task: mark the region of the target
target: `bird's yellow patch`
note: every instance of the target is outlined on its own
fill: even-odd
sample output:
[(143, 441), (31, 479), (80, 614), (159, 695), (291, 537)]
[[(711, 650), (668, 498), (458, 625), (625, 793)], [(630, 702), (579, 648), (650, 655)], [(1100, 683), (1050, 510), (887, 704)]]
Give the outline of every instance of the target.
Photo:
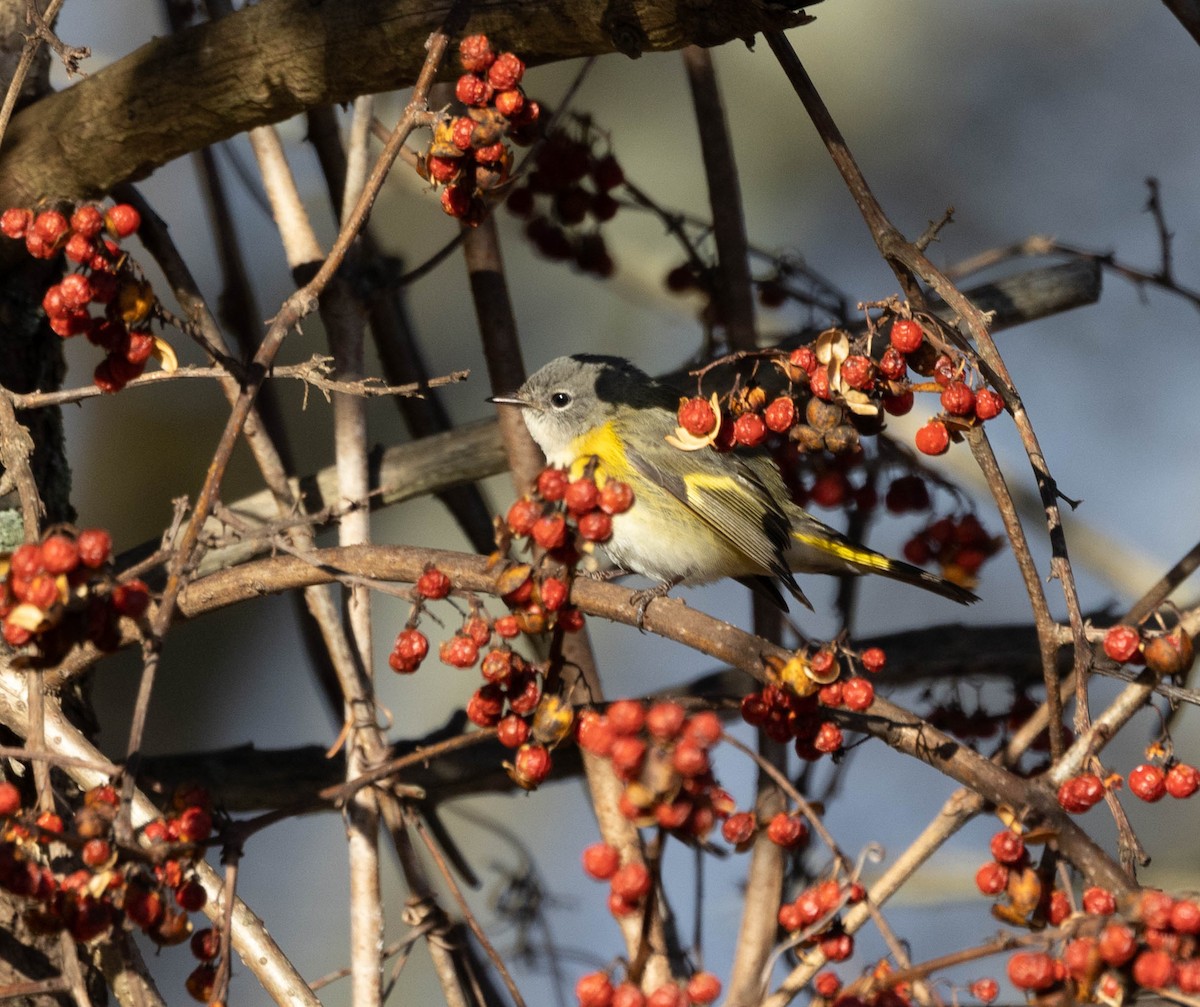
[(581, 478), (594, 458), (596, 462), (593, 477), (598, 485), (602, 486), (608, 477), (629, 482), (630, 467), (622, 441), (614, 429), (613, 424), (609, 422), (597, 427), (578, 437), (571, 444), (571, 451), (574, 459), (570, 467), (571, 479)]
[(803, 544), (832, 555), (847, 562), (877, 570), (889, 570), (893, 564), (887, 557), (867, 549), (844, 542), (805, 533), (793, 531), (792, 537)]

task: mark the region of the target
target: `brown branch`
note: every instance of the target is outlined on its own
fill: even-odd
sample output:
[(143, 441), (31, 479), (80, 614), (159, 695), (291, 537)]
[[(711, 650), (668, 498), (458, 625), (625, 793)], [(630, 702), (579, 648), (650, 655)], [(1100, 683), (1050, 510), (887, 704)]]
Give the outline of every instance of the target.
[[(42, 33), (35, 30), (25, 38), (22, 52), (0, 107), (0, 144), (5, 139), (13, 112), (22, 92), (29, 73), (45, 39)], [(32, 0), (27, 0), (27, 19), (36, 19), (44, 25), (48, 22), (52, 23), (62, 5), (63, 0), (51, 0), (43, 14), (38, 15)]]
[(748, 245), (735, 157), (711, 52), (694, 45), (683, 48), (682, 54), (691, 90), (713, 221), (713, 235), (717, 253), (715, 288), (718, 311), (730, 350), (748, 350), (757, 346), (754, 305), (748, 257)]
[[(416, 81), (425, 57), (422, 41), (446, 22), (453, 0), (333, 0), (315, 5), (307, 0), (263, 0), (224, 18), (153, 41), (74, 86), (43, 99), (13, 118), (0, 164), (0, 206), (32, 205), (41, 196), (73, 198), (107, 193), (119, 182), (144, 177), (163, 163), (255, 127), (280, 122), (313, 107), (341, 104), (363, 94), (394, 90)], [(766, 4), (679, 5), (637, 0), (617, 9), (596, 0), (574, 5), (571, 18), (563, 18), (559, 5), (542, 0), (518, 6), (473, 5), (468, 30), (503, 38), (530, 66), (608, 52), (664, 51), (692, 43), (711, 46), (771, 28), (784, 29), (812, 20), (805, 14)]]
[[(983, 795), (989, 802), (1028, 808), (1031, 816), (1054, 824), (1063, 854), (1096, 883), (1124, 891), (1128, 884), (1120, 869), (1064, 814), (1049, 789), (1030, 788), (1029, 783), (988, 762), (971, 749), (892, 703), (877, 698), (874, 706), (864, 715), (831, 709), (830, 717), (850, 728), (872, 734), (898, 750), (919, 759)], [(335, 580), (342, 574), (413, 583), (430, 561), (447, 573), (458, 588), (483, 594), (495, 592), (497, 571), (489, 567), (487, 558), (442, 551), (398, 547), (378, 546), (319, 550), (308, 563), (288, 556), (263, 560), (192, 583), (179, 597), (180, 614), (193, 615), (262, 595)], [(785, 661), (791, 653), (674, 600), (665, 598), (644, 611), (644, 628), (769, 681), (764, 660)], [(625, 589), (578, 578), (571, 587), (571, 601), (588, 613), (635, 626), (640, 615)]]

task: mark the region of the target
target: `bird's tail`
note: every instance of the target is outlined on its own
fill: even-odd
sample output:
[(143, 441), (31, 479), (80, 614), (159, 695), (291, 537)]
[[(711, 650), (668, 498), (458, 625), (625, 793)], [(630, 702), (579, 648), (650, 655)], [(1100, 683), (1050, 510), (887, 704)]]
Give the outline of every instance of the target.
[[(819, 535), (793, 529), (792, 536), (805, 555), (805, 559), (791, 567), (796, 570), (823, 569), (828, 572), (849, 569), (860, 574), (873, 573), (922, 588), (964, 605), (980, 601), (979, 597), (971, 591), (946, 579), (900, 560), (893, 559), (844, 538), (829, 528), (822, 526)], [(826, 563), (814, 562), (815, 556), (822, 556)]]

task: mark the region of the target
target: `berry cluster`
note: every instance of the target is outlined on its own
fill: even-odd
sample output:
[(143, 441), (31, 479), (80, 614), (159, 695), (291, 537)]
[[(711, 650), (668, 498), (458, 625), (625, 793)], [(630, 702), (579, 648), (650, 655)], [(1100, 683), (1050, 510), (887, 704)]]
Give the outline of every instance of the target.
[(525, 70), (524, 63), (512, 52), (495, 54), (486, 35), (464, 37), (459, 46), (460, 60), (465, 72), (456, 83), (455, 96), (467, 107), (464, 115), (446, 118), (436, 126), (430, 147), (418, 165), (421, 175), (435, 184), (445, 185), (440, 198), (443, 211), (470, 226), (478, 226), (488, 210), (484, 195), (508, 183), (512, 165), (512, 152), (504, 138), (523, 145), (532, 142), (540, 111), (538, 103), (527, 98), (519, 85)]
[[(499, 742), (516, 751), (512, 765), (506, 765), (514, 781), (526, 789), (534, 789), (547, 778), (552, 767), (548, 744), (557, 742), (570, 726), (569, 714), (561, 715), (556, 703), (543, 710), (543, 684), (540, 670), (510, 648), (508, 641), (522, 632), (539, 635), (556, 626), (572, 632), (582, 627), (582, 613), (567, 603), (568, 587), (564, 580), (553, 576), (535, 577), (528, 566), (518, 566), (501, 575), (505, 602), (515, 611), (492, 620), (475, 601), (458, 630), (439, 645), (438, 655), (443, 664), (462, 669), (472, 668), (478, 663), (484, 682), (470, 697), (466, 710), (468, 718), (479, 727), (496, 729)], [(397, 635), (388, 665), (399, 674), (414, 674), (430, 651), (429, 639), (417, 628), (427, 602), (445, 599), (453, 592), (450, 577), (433, 565), (422, 572), (415, 585), (416, 604), (404, 628)]]
[[(1107, 890), (1092, 888), (1083, 894), (1083, 915), (1054, 953), (1047, 951), (1021, 951), (1011, 956), (1006, 967), (1009, 979), (1018, 989), (1035, 993), (1044, 998), (1056, 990), (1070, 991), (1074, 1002), (1114, 1004), (1131, 1001), (1139, 992), (1163, 991), (1172, 1000), (1176, 995), (1195, 996), (1200, 990), (1200, 902), (1190, 898), (1176, 899), (1161, 891), (1145, 889), (1125, 920), (1116, 915), (1116, 902)], [(1055, 926), (1071, 912), (1067, 898), (1063, 895), (1065, 910), (1057, 921), (1052, 913), (1049, 921)]]
[[(691, 449), (709, 443), (723, 450), (734, 445), (758, 447), (772, 435), (786, 438), (801, 452), (827, 451), (835, 455), (858, 449), (861, 434), (875, 434), (882, 428), (882, 412), (901, 416), (912, 409), (915, 390), (940, 392), (943, 415), (921, 428), (916, 437), (917, 448), (927, 454), (943, 454), (953, 436), (975, 423), (996, 417), (1003, 409), (1002, 399), (988, 388), (973, 390), (962, 364), (932, 350), (919, 323), (910, 318), (897, 318), (890, 329), (890, 343), (877, 360), (868, 354), (867, 336), (853, 341), (847, 332), (832, 328), (821, 334), (813, 345), (769, 355), (789, 383), (784, 393), (771, 396), (758, 384), (736, 390), (722, 403), (697, 397), (680, 402), (678, 440)], [(934, 378), (932, 382), (913, 384), (909, 371)]]
[[(825, 709), (841, 707), (858, 713), (867, 710), (874, 701), (874, 688), (868, 679), (844, 672), (838, 653), (831, 647), (824, 647), (811, 654), (798, 652), (781, 667), (774, 669), (778, 681), (744, 697), (741, 703), (741, 715), (748, 724), (762, 729), (771, 739), (781, 743), (792, 741), (798, 755), (808, 761), (815, 761), (826, 755), (840, 752), (844, 744), (843, 731), (825, 713)], [(857, 663), (863, 670), (873, 674), (882, 670), (886, 663), (884, 650), (872, 647), (856, 657)], [(855, 657), (847, 652), (842, 655), (848, 668), (854, 663)]]
[(607, 972), (588, 973), (578, 980), (575, 991), (579, 1007), (702, 1007), (715, 1001), (720, 995), (722, 986), (717, 976), (710, 972), (696, 971), (685, 984), (669, 982), (644, 995), (636, 983), (627, 980), (615, 985)]
[(595, 478), (586, 473), (573, 480), (565, 469), (547, 467), (538, 477), (533, 495), (516, 500), (509, 510), (505, 522), (508, 533), (518, 539), (529, 539), (552, 559), (570, 567), (578, 561), (580, 553), (611, 538), (613, 517), (627, 511), (633, 503), (633, 492), (627, 483), (611, 479)]
[(1180, 625), (1169, 631), (1157, 634), (1148, 633), (1145, 628), (1121, 624), (1108, 628), (1103, 639), (1104, 653), (1111, 659), (1119, 664), (1145, 665), (1149, 669), (1159, 675), (1182, 675), (1191, 669), (1195, 655), (1193, 641), (1187, 632)]
[[(151, 356), (158, 358), (166, 370), (174, 370), (178, 363), (169, 344), (148, 330), (157, 303), (150, 285), (136, 273), (116, 242), (137, 232), (141, 219), (135, 207), (120, 203), (103, 212), (95, 204), (82, 204), (68, 217), (56, 210), (33, 211), (25, 208), (8, 208), (0, 217), (0, 232), (12, 239), (24, 239), (27, 250), (33, 257), (51, 259), (61, 251), (80, 268), (47, 289), (41, 303), (53, 331), (64, 339), (81, 334), (107, 354), (94, 371), (94, 383), (105, 392), (116, 392), (142, 373)], [(92, 303), (102, 308), (102, 314), (94, 317), (88, 309)]]
[(944, 578), (962, 586), (973, 587), (977, 581), (978, 572), (984, 562), (999, 551), (1003, 540), (999, 537), (989, 536), (977, 518), (971, 513), (960, 518), (944, 517), (935, 521), (913, 535), (903, 546), (903, 558), (916, 565), (927, 565), (932, 562), (938, 565)]
[(573, 135), (568, 129), (558, 128), (547, 135), (536, 151), (534, 169), (508, 195), (506, 205), (511, 213), (527, 220), (525, 234), (542, 255), (552, 260), (573, 262), (581, 271), (606, 278), (613, 274), (615, 267), (599, 227), (613, 218), (621, 206), (611, 192), (625, 183), (624, 172), (617, 160), (589, 121), (581, 120), (579, 135)]
[(41, 655), (49, 657), (85, 639), (104, 649), (113, 649), (118, 643), (117, 617), (125, 616), (138, 620), (146, 611), (150, 600), (146, 584), (138, 579), (115, 583), (110, 569), (111, 536), (103, 529), (88, 529), (74, 533), (63, 529), (48, 531), (39, 543), (25, 543), (10, 554), (0, 556), (0, 616), (4, 640), (13, 648), (33, 644)]
[[(623, 815), (640, 827), (656, 825), (694, 839), (705, 839), (719, 820), (728, 816), (734, 808), (732, 797), (715, 782), (709, 752), (721, 737), (720, 719), (709, 710), (688, 715), (680, 704), (668, 700), (646, 705), (637, 700), (627, 699), (612, 703), (604, 714), (591, 709), (578, 716), (575, 733), (579, 744), (586, 752), (611, 761), (615, 775), (625, 784), (618, 806)], [(637, 899), (617, 904), (610, 902), (616, 916), (637, 910)]]
[[(152, 821), (141, 830), (142, 849), (124, 850), (112, 835), (119, 802), (115, 788), (106, 784), (85, 792), (70, 829), (56, 812), (23, 810), (20, 790), (9, 781), (0, 783), (0, 820), (4, 824), (0, 845), (0, 888), (25, 900), (24, 921), (35, 933), (52, 934), (65, 931), (81, 943), (92, 942), (120, 928), (137, 928), (162, 947), (186, 941), (193, 930), (188, 914), (203, 909), (207, 895), (192, 869), (214, 829), (208, 794), (195, 787), (182, 788), (175, 796), (170, 817)], [(201, 1002), (210, 1003), (219, 941), (210, 929), (192, 935), (192, 950), (203, 963), (187, 981), (188, 990)]]
[(778, 921), (781, 928), (790, 933), (810, 931), (801, 947), (817, 947), (825, 958), (832, 962), (846, 961), (854, 952), (854, 937), (844, 931), (837, 914), (844, 905), (859, 902), (865, 897), (865, 890), (857, 883), (843, 885), (835, 880), (829, 880), (804, 889), (793, 901), (782, 905), (778, 913)]

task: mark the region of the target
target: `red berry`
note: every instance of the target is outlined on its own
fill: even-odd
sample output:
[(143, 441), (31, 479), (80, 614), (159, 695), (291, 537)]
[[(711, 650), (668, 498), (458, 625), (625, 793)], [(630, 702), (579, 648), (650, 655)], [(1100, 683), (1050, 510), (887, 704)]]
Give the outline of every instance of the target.
[(860, 354), (855, 354), (846, 358), (841, 367), (841, 375), (843, 382), (851, 388), (858, 389), (865, 389), (870, 385), (873, 367), (871, 360), (867, 357)]
[(722, 836), (729, 843), (740, 849), (746, 846), (757, 834), (757, 818), (752, 812), (741, 812), (728, 817), (722, 825)]
[(545, 577), (540, 586), (540, 598), (542, 606), (546, 611), (553, 612), (561, 608), (567, 599), (569, 591), (567, 584), (559, 578), (551, 577)]
[(607, 974), (603, 972), (593, 972), (583, 976), (576, 982), (575, 993), (579, 1007), (611, 1007), (614, 995), (614, 988)]
[(645, 723), (645, 708), (640, 701), (632, 699), (619, 699), (610, 704), (607, 713), (607, 719), (614, 732), (620, 735), (634, 735), (641, 731)]
[(114, 586), (111, 596), (114, 610), (119, 614), (136, 620), (145, 614), (149, 606), (150, 600), (148, 587), (143, 580), (134, 579), (127, 582)]
[(673, 769), (682, 776), (688, 778), (701, 776), (710, 770), (710, 761), (704, 749), (693, 741), (682, 740), (676, 746), (671, 756), (671, 764)]
[(907, 373), (907, 363), (903, 355), (894, 346), (889, 346), (882, 354), (879, 363), (879, 369), (884, 376), (895, 381), (902, 379)]
[(1064, 781), (1057, 793), (1057, 801), (1068, 813), (1077, 814), (1088, 810), (1103, 798), (1105, 790), (1103, 783), (1096, 774), (1082, 774)]
[(1116, 910), (1116, 902), (1113, 893), (1107, 889), (1097, 886), (1093, 886), (1084, 890), (1082, 894), (1082, 907), (1084, 912), (1095, 915), (1112, 915)]
[(953, 360), (946, 354), (941, 354), (935, 359), (933, 376), (937, 384), (945, 388), (958, 378)]
[(1018, 863), (1024, 858), (1025, 848), (1023, 838), (1010, 830), (1003, 830), (993, 835), (990, 844), (990, 850), (992, 855), (997, 862), (1010, 865)]
[(592, 511), (579, 518), (578, 525), (580, 535), (586, 540), (596, 542), (605, 542), (612, 536), (612, 517), (603, 511)]
[(570, 481), (568, 474), (565, 470), (552, 467), (548, 467), (539, 474), (536, 484), (537, 492), (543, 499), (549, 502), (555, 502), (563, 499)]
[(607, 719), (593, 710), (585, 710), (577, 720), (575, 734), (580, 747), (591, 754), (601, 757), (610, 757), (617, 736)]
[(1146, 950), (1137, 955), (1132, 965), (1132, 976), (1135, 983), (1147, 989), (1157, 989), (1166, 987), (1172, 984), (1175, 973), (1175, 966), (1169, 954), (1160, 950)]
[(629, 484), (618, 480), (608, 479), (601, 488), (598, 503), (601, 510), (608, 514), (613, 515), (626, 512), (633, 504), (633, 492)]
[(1047, 915), (1048, 922), (1054, 926), (1059, 925), (1071, 915), (1071, 904), (1065, 892), (1056, 889), (1051, 894)]
[(179, 837), (182, 842), (201, 843), (209, 838), (213, 830), (213, 822), (210, 813), (202, 807), (192, 806), (184, 809), (178, 817), (179, 827)]
[(1163, 891), (1151, 889), (1146, 889), (1141, 892), (1136, 909), (1136, 915), (1147, 927), (1153, 930), (1164, 930), (1170, 926), (1171, 915), (1176, 901), (1169, 895)]
[(660, 740), (672, 740), (678, 736), (683, 726), (686, 716), (685, 710), (680, 704), (668, 701), (655, 703), (646, 713), (646, 728), (653, 737)]
[(816, 975), (813, 981), (813, 985), (818, 995), (828, 1000), (834, 998), (841, 989), (841, 982), (836, 973), (826, 970)]
[(1055, 962), (1051, 956), (1043, 952), (1017, 952), (1008, 960), (1007, 971), (1009, 979), (1018, 989), (1039, 991), (1047, 989), (1057, 981)]
[(1087, 980), (1099, 972), (1100, 962), (1096, 938), (1088, 936), (1074, 939), (1065, 945), (1062, 957), (1064, 966), (1068, 975), (1077, 980)]
[(915, 436), (915, 443), (918, 450), (927, 455), (936, 456), (945, 453), (949, 446), (949, 434), (944, 424), (934, 419), (918, 430)]
[(481, 107), (486, 106), (492, 98), (493, 88), (487, 81), (473, 73), (466, 73), (459, 78), (456, 84), (455, 93), (456, 98), (465, 105)]
[(477, 689), (469, 699), (466, 710), (467, 717), (473, 723), (482, 728), (488, 728), (497, 726), (503, 713), (505, 696), (496, 686), (488, 684)]
[(542, 514), (542, 506), (526, 496), (514, 502), (507, 514), (506, 521), (508, 528), (514, 535), (523, 537), (530, 534), (535, 523)]
[(21, 799), (19, 790), (10, 781), (0, 781), (0, 815), (5, 816), (15, 815), (21, 808)]
[(1129, 773), (1128, 778), (1129, 789), (1136, 796), (1144, 801), (1153, 803), (1161, 799), (1166, 793), (1165, 774), (1161, 767), (1150, 764), (1141, 764)]
[(490, 41), (485, 34), (477, 34), (462, 38), (459, 47), (459, 55), (461, 64), (466, 70), (476, 72), (485, 72), (497, 58), (490, 45)]
[(855, 677), (844, 681), (843, 686), (843, 702), (846, 708), (858, 712), (865, 711), (874, 702), (874, 689), (869, 681), (860, 677)]
[(795, 849), (801, 847), (807, 842), (809, 832), (807, 824), (800, 816), (779, 812), (771, 820), (767, 827), (767, 836), (775, 844), (785, 849)]
[(689, 718), (684, 727), (684, 737), (694, 742), (703, 748), (710, 748), (720, 739), (722, 731), (720, 719), (713, 711), (702, 711)]
[(583, 851), (582, 860), (584, 871), (591, 877), (597, 880), (608, 880), (612, 878), (620, 866), (620, 860), (619, 853), (615, 847), (602, 842), (590, 845)]
[(686, 990), (687, 999), (692, 1005), (703, 1005), (713, 1002), (720, 996), (722, 985), (719, 979), (713, 973), (701, 971), (693, 974), (687, 983)]
[(506, 52), (499, 55), (489, 68), (487, 72), (488, 82), (497, 90), (504, 90), (513, 88), (521, 81), (525, 68), (523, 61), (512, 52)]
[(764, 420), (767, 427), (770, 431), (781, 434), (786, 432), (794, 425), (796, 414), (795, 402), (789, 397), (783, 396), (776, 399), (768, 405), (764, 413)]
[(975, 414), (982, 421), (990, 420), (1004, 411), (1004, 403), (1000, 395), (988, 388), (982, 388), (975, 395)]
[(1136, 628), (1125, 625), (1117, 625), (1109, 628), (1105, 635), (1103, 645), (1105, 653), (1111, 659), (1122, 664), (1130, 661), (1139, 650), (1141, 641), (1139, 632)]
[(1200, 933), (1200, 904), (1190, 899), (1180, 899), (1174, 903), (1170, 915), (1170, 928), (1178, 934), (1193, 936)]
[(973, 391), (964, 381), (953, 381), (944, 388), (940, 398), (943, 409), (951, 415), (960, 416), (970, 416), (975, 410), (975, 395)]
[(190, 948), (194, 956), (201, 961), (210, 961), (218, 956), (220, 949), (220, 937), (213, 928), (205, 928), (193, 933), (190, 943)]
[(844, 741), (843, 733), (837, 725), (829, 721), (822, 723), (812, 743), (814, 748), (819, 752), (830, 754), (838, 751), (843, 747)]
[(70, 230), (69, 224), (66, 218), (62, 213), (52, 210), (47, 210), (37, 214), (32, 224), (32, 232), (45, 242), (51, 249), (56, 249), (60, 242), (65, 242)]
[(194, 879), (186, 882), (175, 891), (175, 901), (182, 908), (189, 912), (196, 912), (203, 908), (207, 901), (207, 895), (205, 889)]
[(98, 237), (104, 226), (104, 216), (95, 204), (84, 204), (77, 208), (72, 215), (69, 222), (72, 230), (89, 240)]
[(569, 483), (564, 495), (564, 501), (569, 512), (576, 515), (584, 514), (596, 508), (599, 498), (599, 491), (594, 480), (590, 478), (582, 478)]
[(523, 91), (518, 87), (496, 90), (493, 95), (493, 105), (499, 114), (511, 120), (519, 116), (524, 108), (526, 100)]
[(759, 445), (767, 438), (767, 428), (763, 418), (759, 413), (750, 412), (743, 414), (736, 419), (733, 430), (734, 442), (749, 447), (755, 447)]
[(510, 614), (496, 619), (494, 623), (494, 629), (497, 635), (504, 639), (511, 639), (516, 637), (520, 631), (520, 626), (516, 617)]
[(883, 649), (878, 647), (872, 647), (864, 651), (860, 656), (860, 663), (865, 670), (873, 674), (880, 672), (885, 667), (886, 661), (886, 655)]
[(624, 183), (625, 177), (622, 168), (613, 153), (608, 153), (593, 163), (591, 170), (592, 178), (598, 188), (603, 191), (611, 190)]
[(441, 193), (440, 202), (444, 212), (453, 217), (460, 218), (465, 218), (470, 211), (472, 203), (471, 193), (466, 186), (459, 184), (453, 184), (447, 186)]
[(614, 737), (610, 747), (610, 755), (614, 772), (621, 778), (625, 780), (632, 780), (640, 774), (647, 748), (646, 743), (639, 738), (625, 735)]
[(1132, 958), (1137, 949), (1137, 941), (1132, 929), (1122, 924), (1111, 923), (1101, 932), (1098, 942), (1098, 949), (1101, 957), (1107, 965), (1114, 967), (1120, 967)]
[(449, 577), (434, 566), (428, 566), (418, 578), (416, 585), (417, 593), (423, 598), (433, 600), (443, 599), (449, 594), (452, 586)]
[(511, 749), (517, 749), (527, 742), (530, 732), (528, 723), (521, 717), (513, 713), (502, 718), (496, 726), (497, 730), (497, 739), (504, 746)]
[(0, 232), (11, 239), (19, 239), (25, 236), (34, 219), (32, 211), (26, 208), (13, 207), (5, 210), (0, 217)]
[(425, 165), (428, 176), (431, 181), (438, 184), (447, 184), (452, 182), (459, 176), (464, 164), (464, 159), (460, 157), (447, 157), (431, 154), (426, 159)]
[(914, 404), (915, 398), (912, 390), (894, 395), (884, 395), (882, 399), (883, 408), (889, 415), (902, 416), (910, 412)]
[(925, 338), (920, 324), (912, 319), (900, 318), (893, 323), (890, 333), (890, 344), (901, 353), (908, 354), (917, 350)]
[(33, 543), (26, 543), (19, 546), (12, 554), (9, 561), (12, 573), (19, 578), (28, 579), (45, 570), (43, 550), (41, 545)]
[(645, 1007), (645, 998), (639, 987), (633, 983), (626, 981), (616, 987), (611, 1007)]
[(839, 470), (826, 470), (818, 475), (810, 491), (809, 495), (812, 502), (819, 506), (830, 508), (841, 506), (845, 501), (850, 491), (849, 482), (844, 473)]
[(102, 567), (108, 560), (111, 550), (112, 543), (110, 534), (102, 529), (87, 529), (80, 532), (76, 540), (80, 560), (84, 566), (94, 569)]
[(1167, 791), (1173, 798), (1182, 799), (1192, 796), (1200, 787), (1200, 770), (1191, 765), (1183, 763), (1177, 763), (1166, 771), (1165, 785)]
[(717, 422), (717, 417), (709, 400), (699, 397), (695, 397), (681, 402), (678, 411), (679, 425), (686, 431), (696, 437), (705, 437), (711, 433)]
[(639, 901), (649, 893), (652, 881), (648, 868), (642, 862), (632, 862), (619, 868), (612, 876), (610, 886), (612, 893), (628, 902), (635, 903)]
[(133, 206), (126, 204), (116, 204), (107, 211), (104, 218), (105, 224), (110, 233), (119, 239), (127, 237), (137, 231), (140, 226), (140, 214)]
[(473, 666), (478, 657), (478, 645), (470, 637), (460, 634), (456, 634), (443, 642), (439, 648), (439, 658), (443, 663), (460, 668), (467, 668)]
[(1008, 882), (1008, 868), (1003, 865), (994, 861), (987, 861), (976, 871), (975, 882), (982, 895), (993, 896), (1000, 894), (1006, 889)]
[(79, 553), (75, 542), (67, 536), (55, 534), (46, 538), (41, 545), (42, 562), (46, 571), (52, 574), (68, 573), (76, 568), (79, 563)]

